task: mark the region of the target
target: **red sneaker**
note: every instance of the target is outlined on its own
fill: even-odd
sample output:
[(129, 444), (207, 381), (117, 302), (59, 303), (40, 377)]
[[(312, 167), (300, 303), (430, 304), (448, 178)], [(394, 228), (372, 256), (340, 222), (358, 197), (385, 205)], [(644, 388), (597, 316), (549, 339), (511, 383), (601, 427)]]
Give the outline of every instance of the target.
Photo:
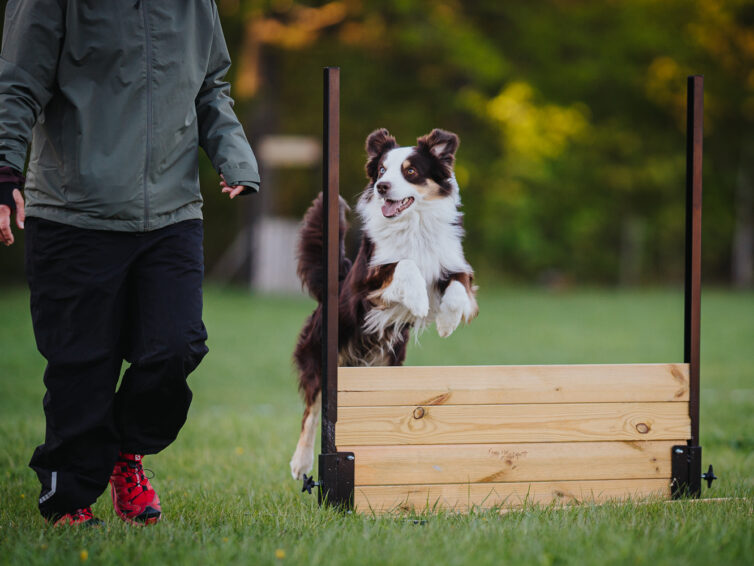
[(114, 508), (119, 517), (128, 523), (142, 525), (153, 524), (160, 520), (161, 514), (160, 500), (144, 473), (140, 455), (121, 453), (110, 478), (111, 492)]
[(90, 506), (63, 515), (51, 520), (54, 527), (73, 525), (80, 525), (88, 527), (96, 527), (105, 524), (99, 519), (94, 517)]

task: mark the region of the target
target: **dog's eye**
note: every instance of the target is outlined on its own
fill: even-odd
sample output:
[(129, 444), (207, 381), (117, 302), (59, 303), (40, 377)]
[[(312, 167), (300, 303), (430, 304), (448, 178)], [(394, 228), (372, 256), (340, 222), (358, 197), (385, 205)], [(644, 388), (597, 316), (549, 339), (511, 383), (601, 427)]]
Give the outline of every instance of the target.
[(386, 172), (386, 169), (384, 167), (380, 167), (379, 170), (379, 174), (382, 175)]
[(408, 168), (406, 172), (410, 175), (414, 175), (416, 172), (417, 171), (413, 168)]

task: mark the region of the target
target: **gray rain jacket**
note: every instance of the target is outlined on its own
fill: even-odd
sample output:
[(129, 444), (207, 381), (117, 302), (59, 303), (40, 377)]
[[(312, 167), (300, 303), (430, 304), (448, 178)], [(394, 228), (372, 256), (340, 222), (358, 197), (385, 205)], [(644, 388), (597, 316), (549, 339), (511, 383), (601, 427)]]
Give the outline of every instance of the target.
[(124, 231), (150, 231), (182, 220), (200, 218), (202, 201), (198, 179), (198, 146), (202, 147), (229, 185), (245, 185), (258, 191), (259, 179), (257, 164), (240, 123), (234, 113), (229, 84), (223, 80), (231, 64), (214, 0), (11, 0), (7, 3), (0, 61), (0, 164), (22, 172), (30, 137), (32, 141), (25, 190), (27, 215), (85, 228)]

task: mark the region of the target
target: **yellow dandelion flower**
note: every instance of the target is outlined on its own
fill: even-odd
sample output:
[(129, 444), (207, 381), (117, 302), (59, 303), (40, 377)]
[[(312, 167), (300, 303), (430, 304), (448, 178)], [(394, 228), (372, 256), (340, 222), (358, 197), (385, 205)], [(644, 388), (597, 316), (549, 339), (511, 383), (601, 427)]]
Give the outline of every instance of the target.
[(88, 560), (89, 555), (87, 550), (81, 550), (80, 553), (80, 558), (82, 562), (84, 562)]
[(244, 451), (242, 447), (236, 447), (235, 452), (238, 455), (242, 455)]
[(275, 555), (277, 559), (284, 559), (286, 556), (286, 554), (284, 550), (282, 549), (278, 549), (275, 551)]

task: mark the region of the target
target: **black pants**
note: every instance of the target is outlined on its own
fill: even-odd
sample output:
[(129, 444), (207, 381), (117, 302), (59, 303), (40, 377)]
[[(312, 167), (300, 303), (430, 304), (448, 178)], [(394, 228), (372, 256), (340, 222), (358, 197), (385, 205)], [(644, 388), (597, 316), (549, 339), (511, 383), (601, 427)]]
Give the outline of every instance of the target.
[[(91, 505), (105, 489), (119, 451), (140, 454), (157, 453), (174, 440), (185, 421), (192, 396), (185, 379), (207, 353), (206, 332), (202, 319), (203, 233), (201, 220), (184, 221), (153, 232), (133, 233), (86, 230), (30, 217), (26, 222), (26, 270), (31, 293), (31, 311), (37, 347), (48, 362), (44, 377), (46, 428), (45, 442), (32, 455), (30, 465), (36, 472), (42, 485), (39, 507), (43, 515), (51, 516)], [(116, 393), (123, 360), (130, 362)]]

